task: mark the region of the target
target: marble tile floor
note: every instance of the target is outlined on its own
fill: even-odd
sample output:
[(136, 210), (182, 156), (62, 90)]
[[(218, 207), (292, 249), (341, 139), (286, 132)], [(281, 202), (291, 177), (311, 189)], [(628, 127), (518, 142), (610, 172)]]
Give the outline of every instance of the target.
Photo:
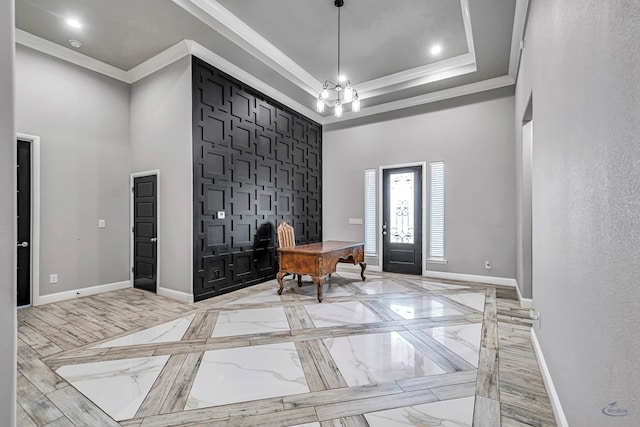
[(362, 282), (349, 271), (334, 274), (324, 289), (325, 299), (320, 305), (315, 299), (315, 287), (306, 277), (302, 289), (292, 279), (285, 282), (285, 292), (279, 297), (275, 280), (195, 304), (185, 304), (142, 291), (127, 289), (18, 311), (18, 426), (27, 426), (263, 426), (555, 426), (554, 419), (530, 340), (527, 311), (519, 308), (513, 288), (377, 273)]

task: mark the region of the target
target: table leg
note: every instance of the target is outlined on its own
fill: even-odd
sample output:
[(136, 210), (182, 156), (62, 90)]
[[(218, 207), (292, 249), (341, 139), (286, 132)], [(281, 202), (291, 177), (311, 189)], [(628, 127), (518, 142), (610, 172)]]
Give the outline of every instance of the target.
[(298, 274), (297, 277), (297, 281), (298, 287), (302, 287), (302, 275)]
[(361, 277), (364, 282), (366, 278), (364, 274), (366, 267), (366, 263), (364, 262), (360, 263), (359, 264), (361, 268)]
[(281, 295), (283, 291), (283, 277), (288, 273), (281, 271), (280, 270), (277, 274), (277, 280), (279, 284), (278, 295)]
[(317, 294), (318, 302), (321, 303), (323, 298), (322, 294), (323, 290), (324, 277), (322, 276), (312, 276), (313, 283), (314, 282), (317, 286)]

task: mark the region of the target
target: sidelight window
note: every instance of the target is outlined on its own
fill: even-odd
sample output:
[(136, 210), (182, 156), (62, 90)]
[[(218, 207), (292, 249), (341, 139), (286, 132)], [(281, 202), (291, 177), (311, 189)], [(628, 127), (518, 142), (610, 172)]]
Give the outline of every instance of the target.
[(365, 201), (364, 214), (365, 248), (365, 253), (368, 257), (377, 255), (376, 209), (376, 169), (365, 169), (364, 190), (364, 197)]
[(429, 229), (430, 233), (429, 246), (429, 256), (436, 258), (444, 257), (444, 161), (430, 163), (430, 216)]

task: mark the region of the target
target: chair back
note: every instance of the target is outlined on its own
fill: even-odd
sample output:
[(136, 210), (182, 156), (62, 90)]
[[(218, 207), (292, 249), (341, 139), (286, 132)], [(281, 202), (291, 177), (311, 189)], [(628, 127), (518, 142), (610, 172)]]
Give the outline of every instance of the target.
[(278, 226), (276, 230), (277, 236), (278, 247), (283, 248), (295, 247), (295, 236), (293, 227), (284, 221), (282, 221)]

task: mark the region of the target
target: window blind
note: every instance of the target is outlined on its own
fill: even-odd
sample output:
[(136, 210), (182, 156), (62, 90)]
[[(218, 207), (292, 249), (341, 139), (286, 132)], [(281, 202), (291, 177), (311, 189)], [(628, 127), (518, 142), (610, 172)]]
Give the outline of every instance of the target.
[(377, 252), (376, 213), (376, 169), (366, 169), (364, 179), (364, 196), (365, 202), (364, 217), (365, 239), (365, 254), (369, 256), (375, 256)]
[(429, 253), (430, 257), (444, 257), (444, 162), (434, 162), (430, 164), (430, 222), (429, 226), (430, 234), (430, 244)]

